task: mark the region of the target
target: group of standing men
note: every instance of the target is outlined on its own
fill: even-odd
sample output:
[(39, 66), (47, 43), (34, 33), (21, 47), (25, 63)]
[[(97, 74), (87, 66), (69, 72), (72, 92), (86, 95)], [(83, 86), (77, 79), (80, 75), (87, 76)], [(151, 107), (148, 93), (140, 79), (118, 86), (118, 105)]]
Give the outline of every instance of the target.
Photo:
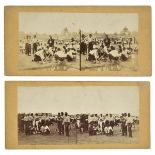
[[(26, 55), (27, 54), (29, 57), (31, 54), (35, 54), (37, 52), (39, 47), (44, 46), (43, 43), (38, 40), (36, 35), (30, 36), (31, 35), (27, 35), (24, 39), (25, 40), (20, 40), (20, 48), (23, 54), (24, 51)], [(54, 43), (55, 41), (50, 34), (48, 41), (46, 42), (48, 43), (46, 43), (49, 48), (53, 48), (54, 47)]]
[(128, 114), (126, 113), (122, 113), (121, 122), (121, 123), (122, 136), (127, 136), (127, 131), (129, 135), (129, 137), (132, 137), (132, 128), (134, 124), (134, 121), (129, 112)]
[(106, 135), (113, 135), (115, 125), (116, 126), (120, 126), (121, 128), (121, 132), (122, 136), (127, 136), (127, 132), (130, 138), (131, 136), (132, 138), (132, 128), (134, 124), (134, 121), (130, 114), (123, 113), (119, 119), (115, 117), (111, 114), (106, 114), (105, 116), (101, 114), (99, 115), (95, 114), (89, 115), (84, 115), (86, 114), (81, 115), (71, 116), (66, 112), (65, 113), (61, 112), (62, 113), (58, 113), (58, 115), (54, 116), (47, 114), (43, 114), (40, 116), (37, 114), (20, 114), (18, 120), (19, 130), (20, 132), (24, 132), (26, 135), (39, 133), (44, 134), (50, 134), (53, 125), (56, 125), (59, 135), (63, 135), (70, 136), (70, 133), (71, 127), (75, 129), (80, 131), (82, 133), (89, 133), (89, 135), (105, 134)]
[(67, 112), (63, 113), (62, 111), (60, 114), (59, 112), (57, 116), (54, 116), (46, 114), (42, 114), (41, 116), (37, 114), (19, 114), (18, 117), (18, 127), (20, 132), (24, 132), (26, 135), (37, 134), (39, 133), (44, 134), (50, 134), (51, 132), (50, 127), (52, 127), (52, 125), (57, 124), (58, 128), (58, 131), (60, 135), (64, 135), (69, 136), (69, 135), (70, 117)]
[[(85, 54), (84, 55), (88, 52), (88, 53), (93, 50), (93, 45), (95, 45), (96, 39), (91, 35), (93, 34), (89, 34), (87, 37), (83, 34), (82, 33), (80, 47), (81, 54)], [(106, 35), (102, 42), (103, 42), (104, 45), (108, 47), (110, 46), (110, 37), (109, 39), (108, 35)]]

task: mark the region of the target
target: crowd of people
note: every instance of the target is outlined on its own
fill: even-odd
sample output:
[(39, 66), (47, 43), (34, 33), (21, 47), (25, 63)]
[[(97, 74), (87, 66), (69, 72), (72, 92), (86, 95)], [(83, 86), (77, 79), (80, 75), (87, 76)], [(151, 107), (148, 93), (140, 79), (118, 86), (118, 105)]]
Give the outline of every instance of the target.
[(81, 34), (81, 35), (80, 39), (71, 38), (70, 40), (59, 40), (55, 39), (50, 35), (48, 40), (44, 41), (38, 40), (36, 35), (32, 36), (28, 35), (21, 40), (20, 41), (20, 49), (21, 53), (24, 53), (29, 56), (33, 54), (33, 59), (32, 61), (44, 63), (45, 62), (53, 62), (51, 61), (61, 62), (68, 61), (66, 62), (75, 61), (80, 58), (79, 57), (80, 54), (86, 56), (86, 61), (89, 61), (93, 63), (100, 62), (106, 62), (104, 61), (115, 62), (126, 61), (130, 58), (131, 58), (132, 53), (138, 52), (138, 46), (135, 40), (135, 38), (122, 38), (124, 37), (111, 38), (107, 35), (103, 38), (99, 38), (95, 37), (91, 34), (87, 35)]
[(104, 39), (100, 39), (92, 38), (94, 37), (90, 34), (87, 40), (85, 36), (86, 35), (82, 35), (82, 41), (80, 46), (81, 50), (80, 48), (81, 53), (86, 54), (87, 52), (87, 60), (96, 63), (98, 60), (98, 62), (102, 61), (106, 62), (105, 61), (113, 62), (126, 61), (130, 58), (131, 58), (131, 54), (132, 54), (139, 51), (138, 50), (137, 44), (136, 44), (134, 39), (132, 38), (124, 38), (120, 37), (116, 38), (109, 38), (109, 37), (107, 34)]
[(32, 36), (27, 35), (23, 40), (20, 40), (20, 52), (29, 56), (31, 56), (32, 54), (33, 58), (32, 61), (42, 63), (55, 61), (56, 62), (61, 62), (65, 61), (65, 60), (69, 62), (72, 61), (76, 61), (77, 59), (77, 53), (79, 52), (78, 48), (79, 48), (77, 44), (77, 47), (73, 46), (73, 44), (75, 44), (74, 40), (70, 41), (65, 41), (57, 40), (53, 39), (51, 35), (50, 34), (49, 39), (46, 40), (48, 41), (44, 41), (38, 40), (36, 35)]
[(82, 114), (70, 115), (69, 116), (67, 112), (62, 112), (55, 115), (54, 115), (46, 113), (37, 114), (39, 113), (33, 114), (34, 113), (24, 114), (18, 114), (18, 126), (19, 132), (26, 134), (24, 135), (40, 134), (44, 135), (48, 135), (52, 134), (53, 129), (52, 131), (51, 129), (56, 127), (56, 131), (59, 135), (63, 135), (70, 136), (70, 134), (71, 130), (75, 130), (80, 132), (81, 134), (85, 133), (89, 133), (89, 136), (96, 135), (111, 135), (111, 136), (115, 133), (115, 129), (116, 125), (119, 129), (120, 127), (120, 132), (122, 136), (127, 136), (132, 137), (132, 130), (135, 125), (135, 124), (139, 124), (139, 122), (138, 118), (134, 118), (129, 114), (131, 113), (124, 113), (119, 116), (114, 115), (110, 114), (102, 115), (104, 114), (97, 115), (99, 114)]

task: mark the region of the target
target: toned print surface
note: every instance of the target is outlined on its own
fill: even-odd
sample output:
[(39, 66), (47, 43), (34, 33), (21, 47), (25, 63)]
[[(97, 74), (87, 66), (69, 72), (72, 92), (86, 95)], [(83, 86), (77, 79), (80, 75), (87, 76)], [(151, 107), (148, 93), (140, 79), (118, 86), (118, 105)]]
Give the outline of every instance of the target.
[[(17, 71), (16, 74), (23, 75), (149, 75), (151, 70), (151, 45), (150, 34), (151, 30), (150, 25), (150, 8), (148, 7), (96, 7), (7, 7), (6, 12), (5, 20), (8, 24), (10, 22), (8, 14), (15, 12), (13, 20), (16, 20), (16, 31), (14, 31), (16, 38), (16, 43), (14, 44), (16, 56), (16, 64), (15, 69), (11, 72)], [(146, 28), (142, 27), (140, 23), (146, 24), (145, 20), (149, 20)], [(9, 50), (10, 46), (8, 48), (7, 35), (6, 36), (6, 53)], [(144, 36), (144, 32), (149, 37), (142, 43)], [(6, 34), (10, 31), (7, 26), (5, 30)], [(6, 55), (7, 63), (10, 58)], [(142, 64), (140, 58), (144, 58)], [(147, 13), (149, 18), (145, 17)], [(147, 51), (145, 50), (147, 46)]]
[(45, 13), (41, 12), (37, 13), (28, 12), (28, 13), (22, 11), (19, 15), (19, 40), (20, 56), (19, 69), (40, 69), (54, 71), (79, 71), (83, 70), (102, 71), (108, 70), (113, 71), (127, 70), (128, 71), (137, 71), (138, 41), (138, 14), (129, 14), (93, 13)]
[[(59, 145), (59, 148), (91, 148), (92, 145), (95, 148), (146, 148), (149, 146), (149, 115), (148, 111), (149, 99), (149, 87), (148, 83), (142, 82), (135, 83), (115, 82), (63, 82), (44, 82), (40, 83), (34, 82), (24, 82), (22, 83), (8, 83), (7, 87), (7, 96), (10, 92), (12, 88), (16, 89), (15, 96), (16, 102), (11, 104), (17, 108), (13, 111), (14, 119), (8, 124), (8, 120), (9, 116), (8, 111), (11, 107), (10, 103), (6, 102), (7, 129), (6, 134), (6, 143), (8, 147), (23, 148), (33, 148), (33, 146), (40, 148), (57, 148)], [(8, 129), (8, 125), (11, 125), (14, 121), (16, 123), (12, 126), (14, 130), (12, 134)], [(142, 96), (145, 90), (146, 99), (142, 102)], [(14, 140), (9, 139), (8, 135), (16, 136)], [(147, 129), (147, 138), (145, 137), (143, 132)], [(142, 120), (144, 114), (146, 119), (146, 121)], [(146, 111), (142, 111), (144, 107)], [(13, 145), (11, 141), (15, 143)], [(5, 99), (8, 100), (8, 97)]]
[(72, 86), (73, 87), (18, 87), (18, 130), (19, 128), (18, 137), (18, 143), (21, 144), (92, 144), (115, 143), (138, 143), (139, 138), (139, 92), (138, 87), (132, 86), (123, 86), (121, 87), (117, 86), (113, 87), (103, 86), (80, 86), (76, 87)]

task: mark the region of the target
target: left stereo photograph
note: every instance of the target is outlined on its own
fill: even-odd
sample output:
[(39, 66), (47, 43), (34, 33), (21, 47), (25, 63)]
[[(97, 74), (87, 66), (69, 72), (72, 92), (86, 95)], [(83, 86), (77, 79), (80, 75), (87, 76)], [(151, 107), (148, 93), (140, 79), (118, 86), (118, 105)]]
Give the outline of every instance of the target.
[(107, 149), (120, 148), (129, 148), (146, 149), (150, 148), (150, 82), (36, 82), (32, 81), (30, 82), (17, 82), (9, 81), (5, 83), (6, 93), (6, 106), (5, 110), (6, 116), (6, 127), (5, 131), (6, 141), (6, 148), (9, 149), (92, 149), (103, 148)]

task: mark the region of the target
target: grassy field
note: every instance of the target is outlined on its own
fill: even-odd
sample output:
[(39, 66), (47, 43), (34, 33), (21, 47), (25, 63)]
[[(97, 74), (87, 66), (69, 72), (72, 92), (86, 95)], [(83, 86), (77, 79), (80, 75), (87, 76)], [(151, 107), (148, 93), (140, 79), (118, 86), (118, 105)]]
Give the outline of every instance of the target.
[(78, 129), (77, 132), (74, 127), (71, 128), (69, 137), (67, 137), (63, 135), (59, 135), (57, 131), (57, 127), (58, 126), (54, 125), (50, 127), (52, 132), (51, 133), (50, 135), (41, 135), (39, 134), (26, 136), (24, 133), (19, 133), (18, 136), (18, 141), (20, 145), (29, 145), (27, 144), (35, 145), (35, 144), (39, 145), (44, 144), (48, 145), (51, 144), (55, 145), (68, 144), (92, 144), (117, 143), (121, 143), (119, 144), (126, 143), (128, 144), (133, 143), (138, 143), (139, 135), (138, 137), (139, 130), (139, 126), (136, 126), (133, 131), (133, 136), (134, 137), (130, 138), (127, 136), (122, 136), (120, 133), (120, 127), (114, 127), (114, 134), (113, 136), (99, 135), (90, 136), (88, 135), (90, 134), (86, 133), (81, 134)]

